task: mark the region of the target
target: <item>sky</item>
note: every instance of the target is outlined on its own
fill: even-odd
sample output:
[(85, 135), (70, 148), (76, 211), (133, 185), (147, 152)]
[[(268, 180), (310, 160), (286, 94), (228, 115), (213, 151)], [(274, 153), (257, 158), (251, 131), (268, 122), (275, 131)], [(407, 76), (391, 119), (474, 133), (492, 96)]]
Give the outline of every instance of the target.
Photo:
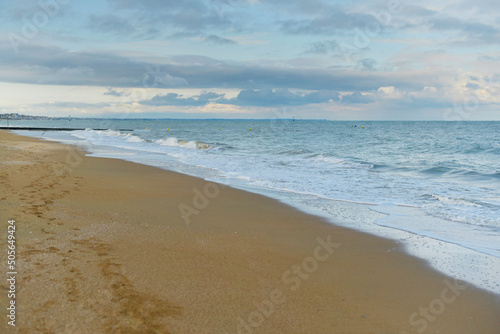
[(377, 0), (365, 1), (339, 0), (84, 0), (0, 0), (0, 112), (52, 116), (133, 118), (281, 118), (347, 120), (500, 120), (500, 4), (497, 0), (441, 1)]

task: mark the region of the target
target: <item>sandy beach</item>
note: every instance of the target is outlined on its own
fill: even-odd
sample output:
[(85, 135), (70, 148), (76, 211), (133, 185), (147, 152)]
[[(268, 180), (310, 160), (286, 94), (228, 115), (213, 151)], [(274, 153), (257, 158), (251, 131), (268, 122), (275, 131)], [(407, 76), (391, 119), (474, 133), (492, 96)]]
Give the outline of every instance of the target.
[(305, 214), (272, 199), (176, 173), (120, 160), (88, 157), (75, 147), (14, 135), (6, 131), (0, 131), (1, 260), (6, 274), (8, 220), (16, 220), (16, 327), (8, 325), (9, 283), (2, 279), (0, 301), (3, 314), (2, 333), (381, 333), (500, 333), (500, 301), (498, 297), (430, 269), (425, 262), (405, 254), (398, 243), (330, 224), (318, 217)]

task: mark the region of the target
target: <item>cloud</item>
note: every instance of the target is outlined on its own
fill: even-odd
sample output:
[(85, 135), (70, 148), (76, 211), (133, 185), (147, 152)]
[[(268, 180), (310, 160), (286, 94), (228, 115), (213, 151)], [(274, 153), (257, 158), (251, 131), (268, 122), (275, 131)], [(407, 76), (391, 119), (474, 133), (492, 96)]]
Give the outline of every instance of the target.
[[(405, 12), (410, 14), (404, 17), (403, 23), (399, 29), (404, 32), (407, 31), (411, 33), (417, 31), (421, 33), (436, 32), (441, 34), (436, 42), (439, 42), (442, 48), (443, 40), (451, 46), (470, 47), (475, 47), (478, 45), (496, 43), (500, 42), (500, 30), (496, 18), (492, 19), (487, 16), (483, 10), (487, 7), (481, 8), (479, 2), (475, 2), (475, 4), (469, 3), (463, 7), (459, 5), (442, 11), (428, 9), (421, 5), (415, 5), (411, 4), (405, 5)], [(475, 10), (483, 15), (470, 15)]]
[(129, 96), (130, 94), (130, 92), (124, 91), (118, 91), (110, 87), (108, 87), (106, 92), (103, 93), (103, 95), (106, 95), (118, 97)]
[(262, 89), (258, 90), (250, 89), (240, 91), (237, 97), (223, 102), (243, 106), (286, 106), (322, 103), (339, 100), (339, 92), (323, 90), (304, 94), (294, 93), (287, 89)]
[(313, 43), (309, 49), (304, 52), (306, 53), (317, 54), (321, 54), (325, 55), (331, 52), (335, 52), (339, 50), (341, 48), (340, 47), (336, 40), (326, 40), (328, 41), (324, 41)]
[(225, 45), (230, 45), (239, 44), (235, 41), (230, 39), (217, 36), (212, 34), (204, 38), (204, 41), (212, 44)]
[[(129, 29), (132, 25), (127, 22), (133, 22), (134, 28), (142, 31), (156, 34), (160, 30), (155, 27), (162, 26), (164, 33), (167, 28), (180, 30), (174, 33), (195, 33), (199, 34), (212, 28), (219, 29), (238, 28), (238, 24), (233, 20), (236, 16), (228, 2), (216, 1), (204, 1), (200, 0), (180, 1), (167, 0), (163, 1), (152, 0), (142, 1), (118, 0), (107, 0), (115, 10), (114, 18), (112, 18), (111, 31), (123, 33), (125, 35), (134, 35), (134, 32)], [(103, 25), (107, 25), (104, 20)]]
[(120, 35), (126, 35), (135, 33), (135, 28), (131, 22), (132, 21), (110, 14), (106, 15), (91, 15), (89, 18), (89, 22), (88, 26), (93, 30), (100, 32), (111, 32), (116, 33)]
[(38, 83), (47, 84), (77, 84), (82, 80), (92, 80), (95, 74), (95, 72), (93, 68), (86, 66), (78, 66), (74, 67), (70, 66), (66, 66), (61, 68), (54, 71), (46, 71), (47, 68), (42, 68), (45, 73), (38, 81)]
[(149, 100), (139, 102), (144, 105), (157, 106), (203, 106), (217, 99), (223, 98), (224, 94), (220, 94), (212, 92), (202, 92), (201, 94), (191, 97), (187, 97), (187, 98), (182, 95), (176, 93), (160, 94), (155, 96)]
[(51, 108), (72, 109), (70, 108), (81, 109), (96, 109), (108, 107), (111, 105), (107, 103), (95, 103), (73, 102), (52, 102), (50, 103), (45, 103), (37, 104), (33, 105), (36, 107)]
[(469, 82), (465, 87), (471, 89), (481, 89), (482, 87), (481, 85), (474, 83)]
[(50, 20), (64, 18), (71, 10), (71, 3), (64, 3), (64, 1), (54, 1), (56, 2), (46, 1), (19, 0), (10, 2), (11, 1), (2, 2), (2, 9), (0, 12), (0, 17), (4, 22), (9, 21), (22, 22), (23, 19), (33, 20), (33, 16), (36, 15), (41, 17), (44, 13), (50, 13)]
[[(354, 6), (350, 3), (334, 3), (312, 6), (307, 13), (302, 11), (293, 13), (286, 18), (277, 22), (283, 33), (294, 35), (306, 35), (335, 36), (337, 42), (364, 34), (371, 38), (395, 33), (400, 35), (406, 33), (422, 35), (429, 33), (440, 33), (436, 42), (442, 43), (446, 42), (453, 46), (470, 47), (500, 42), (500, 31), (499, 22), (496, 17), (484, 10), (487, 5), (478, 3), (473, 4), (465, 3), (437, 6), (424, 0), (418, 4), (402, 3), (396, 12), (391, 12), (390, 5), (383, 1), (373, 1), (368, 4)], [(327, 46), (319, 43), (308, 50), (308, 52), (325, 54), (328, 50)], [(298, 0), (294, 1), (296, 6), (303, 6), (303, 1)], [(272, 1), (277, 6), (283, 5), (283, 1)], [(433, 9), (441, 6), (441, 10)], [(475, 12), (479, 15), (471, 14)]]
[(396, 88), (393, 86), (390, 86), (386, 87), (381, 87), (376, 91), (384, 95), (391, 96), (396, 92)]
[(358, 68), (359, 68), (362, 70), (367, 70), (371, 71), (375, 70), (376, 61), (374, 59), (370, 58), (364, 58), (357, 61)]
[[(21, 86), (10, 83), (44, 84), (40, 91), (50, 91), (50, 85), (93, 86), (102, 88), (87, 90), (97, 92), (96, 103), (138, 92), (131, 87), (148, 88), (148, 94), (158, 94), (153, 98), (134, 104), (141, 111), (164, 110), (163, 106), (176, 106), (176, 110), (200, 111), (201, 107), (251, 110), (257, 112), (274, 106), (307, 106), (301, 109), (341, 108), (373, 111), (373, 107), (402, 109), (439, 108), (477, 95), (485, 104), (499, 102), (498, 86), (478, 79), (497, 68), (500, 57), (496, 46), (500, 41), (500, 21), (494, 9), (498, 7), (496, 0), (479, 0), (472, 2), (463, 0), (439, 2), (422, 0), (417, 3), (404, 2), (402, 11), (386, 16), (389, 0), (374, 0), (366, 2), (311, 0), (116, 0), (94, 1), (83, 7), (71, 1), (59, 7), (59, 12), (44, 23), (36, 27), (37, 31), (20, 43), (17, 55), (9, 46), (9, 31), (21, 36), (28, 35), (35, 13), (43, 11), (41, 4), (49, 1), (18, 0), (5, 2), (0, 13), (0, 81), (9, 88)], [(74, 89), (76, 101), (91, 101), (81, 97), (83, 90)], [(382, 29), (366, 33), (370, 24), (378, 23)], [(12, 98), (8, 105), (22, 105), (24, 100)], [(460, 69), (467, 72), (467, 76), (458, 80)], [(58, 100), (48, 96), (41, 101)], [(354, 108), (344, 108), (348, 104), (355, 104)]]
[[(179, 55), (161, 58), (162, 64), (144, 62), (104, 52), (69, 52), (59, 48), (29, 44), (25, 46), (25, 51), (16, 55), (6, 43), (0, 43), (0, 81), (23, 83), (51, 83), (113, 87), (180, 88), (186, 87), (204, 89), (214, 88), (263, 89), (267, 87), (278, 89), (326, 90), (347, 91), (362, 91), (375, 90), (382, 86), (396, 86), (402, 89), (419, 89), (431, 85), (439, 85), (437, 75), (430, 77), (426, 71), (381, 73), (370, 71), (355, 71), (347, 68), (297, 67), (284, 64), (267, 65), (251, 62), (225, 61), (208, 57), (192, 55)], [(431, 74), (437, 74), (434, 69)]]
[(212, 92), (202, 92), (201, 94), (190, 97), (185, 97), (176, 93), (170, 93), (162, 95), (157, 95), (151, 99), (146, 101), (141, 101), (141, 104), (156, 106), (203, 106), (210, 103), (225, 104), (230, 104), (240, 106), (255, 106), (260, 107), (283, 106), (294, 106), (310, 104), (323, 103), (339, 100), (339, 93), (334, 91), (318, 91), (306, 93), (294, 93), (286, 89), (266, 89), (258, 90), (249, 89), (241, 91), (236, 97), (230, 99), (226, 99), (224, 94), (220, 94)]
[[(171, 73), (165, 67), (161, 67), (157, 64), (137, 61), (128, 58), (107, 53), (79, 52), (68, 52), (59, 48), (29, 44), (24, 47), (24, 52), (16, 54), (4, 43), (0, 43), (0, 81), (26, 83), (59, 84), (122, 87), (167, 88), (184, 87), (189, 84), (185, 78)], [(169, 66), (168, 68), (175, 70), (182, 74), (183, 67)]]
[(286, 33), (295, 35), (300, 34), (333, 36), (343, 31), (350, 32), (357, 28), (359, 29), (365, 27), (368, 22), (375, 21), (375, 19), (372, 15), (360, 12), (343, 11), (333, 6), (326, 12), (324, 12), (311, 19), (289, 19), (281, 22), (281, 30)]
[[(143, 83), (144, 87), (158, 87), (169, 88), (184, 87), (189, 85), (188, 81), (184, 78), (178, 77), (173, 76), (167, 73), (163, 73), (159, 70), (153, 73), (149, 72), (144, 76)], [(149, 81), (148, 76), (152, 80), (149, 86)]]
[(366, 104), (375, 102), (375, 98), (371, 95), (365, 94), (360, 93), (362, 92), (353, 92), (355, 93), (348, 94), (343, 96), (341, 100), (342, 104)]
[[(145, 0), (141, 1), (129, 0), (107, 0), (115, 9), (138, 9), (154, 11), (162, 10), (173, 10), (180, 9), (182, 5), (179, 1), (175, 0)], [(195, 4), (199, 1), (194, 1)]]

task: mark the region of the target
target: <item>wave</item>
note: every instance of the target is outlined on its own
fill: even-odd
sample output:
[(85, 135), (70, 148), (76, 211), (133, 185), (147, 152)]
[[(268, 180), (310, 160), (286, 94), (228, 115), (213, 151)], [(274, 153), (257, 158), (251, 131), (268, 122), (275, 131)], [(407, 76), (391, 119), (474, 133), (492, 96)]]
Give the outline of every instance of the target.
[(475, 207), (479, 207), (482, 206), (478, 203), (474, 203), (476, 202), (463, 198), (454, 198), (443, 196), (432, 194), (426, 194), (422, 197), (435, 200), (439, 202), (443, 202), (452, 204), (456, 204)]
[(137, 136), (133, 135), (129, 135), (126, 139), (127, 142), (144, 142), (146, 141)]
[(461, 153), (470, 154), (475, 154), (484, 152), (488, 150), (488, 149), (484, 144), (482, 145), (479, 143), (473, 143), (468, 146), (469, 147), (464, 148), (463, 152)]
[(423, 210), (429, 215), (446, 219), (451, 221), (496, 229), (500, 228), (500, 206), (481, 200), (481, 201), (465, 198), (455, 198), (441, 195), (431, 194), (426, 194), (421, 197), (427, 200), (427, 203), (422, 206)]
[(495, 155), (500, 155), (500, 148), (492, 148), (488, 150), (485, 152)]
[(454, 171), (454, 169), (447, 167), (439, 167), (435, 166), (437, 167), (433, 167), (421, 170), (422, 173), (426, 174), (437, 175), (441, 175), (449, 173)]
[(167, 137), (169, 138), (159, 139), (155, 141), (154, 142), (160, 145), (165, 146), (177, 147), (181, 147), (189, 149), (209, 149), (213, 148), (213, 146), (209, 144), (203, 142), (197, 141), (189, 141), (179, 140), (178, 138), (174, 137)]
[(283, 150), (283, 151), (278, 152), (279, 155), (294, 156), (309, 154), (313, 153), (312, 151), (305, 149), (298, 148), (298, 149)]
[(442, 176), (448, 178), (462, 179), (466, 178), (470, 180), (487, 181), (489, 180), (497, 182), (500, 177), (500, 171), (493, 171), (495, 172), (487, 171), (480, 171), (462, 168), (440, 167), (430, 167), (432, 168), (423, 169), (419, 170), (420, 173), (428, 175), (437, 176)]
[[(198, 141), (191, 141), (181, 140), (175, 137), (170, 137), (154, 140), (144, 139), (130, 132), (122, 132), (110, 129), (106, 130), (97, 130), (87, 129), (84, 131), (77, 131), (70, 133), (80, 139), (93, 140), (99, 142), (107, 137), (112, 137), (130, 143), (155, 143), (162, 146), (179, 147), (189, 149), (210, 149), (215, 147), (210, 144)], [(113, 144), (106, 141), (102, 144)]]
[(368, 163), (362, 162), (358, 162), (347, 159), (340, 158), (336, 158), (323, 155), (317, 155), (313, 157), (312, 156), (312, 160), (316, 162), (321, 162), (333, 165), (337, 165), (341, 166), (345, 168), (360, 168), (367, 169), (372, 168), (375, 166), (373, 165)]
[[(367, 231), (379, 231), (384, 235), (389, 229), (373, 225), (369, 209), (357, 204), (381, 208), (387, 203), (395, 203), (390, 207), (399, 209), (405, 205), (401, 211), (388, 211), (391, 231), (396, 229), (458, 244), (480, 251), (495, 248), (491, 246), (500, 233), (500, 195), (498, 191), (500, 179), (500, 137), (492, 126), (484, 132), (479, 123), (468, 125), (460, 123), (460, 130), (450, 123), (376, 123), (367, 131), (344, 130), (346, 123), (304, 123), (290, 131), (247, 131), (251, 127), (257, 129), (257, 125), (240, 121), (222, 124), (223, 131), (213, 131), (214, 124), (209, 122), (176, 121), (176, 125), (160, 121), (145, 131), (145, 123), (128, 121), (126, 128), (138, 129), (132, 132), (108, 131), (80, 131), (64, 133), (64, 140), (75, 141), (74, 134), (91, 143), (89, 150), (101, 156), (117, 157), (136, 162), (157, 166), (262, 193), (338, 222), (346, 222), (347, 226)], [(424, 249), (422, 255), (438, 258)], [(61, 138), (56, 132), (43, 135)], [(443, 252), (444, 261), (448, 261), (448, 252)], [(176, 130), (166, 133), (167, 126)], [(422, 250), (419, 237), (415, 241)]]

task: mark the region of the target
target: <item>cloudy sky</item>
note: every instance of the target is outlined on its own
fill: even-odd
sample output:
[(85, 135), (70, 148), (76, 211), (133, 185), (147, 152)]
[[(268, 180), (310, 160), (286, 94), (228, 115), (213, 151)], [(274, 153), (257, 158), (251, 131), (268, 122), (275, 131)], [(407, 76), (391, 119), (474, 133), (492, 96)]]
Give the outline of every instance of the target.
[(344, 120), (500, 120), (500, 4), (497, 0), (447, 1), (372, 0), (368, 1), (337, 0), (60, 0), (0, 0), (0, 114), (13, 112), (36, 115), (86, 117), (263, 118), (304, 118)]

